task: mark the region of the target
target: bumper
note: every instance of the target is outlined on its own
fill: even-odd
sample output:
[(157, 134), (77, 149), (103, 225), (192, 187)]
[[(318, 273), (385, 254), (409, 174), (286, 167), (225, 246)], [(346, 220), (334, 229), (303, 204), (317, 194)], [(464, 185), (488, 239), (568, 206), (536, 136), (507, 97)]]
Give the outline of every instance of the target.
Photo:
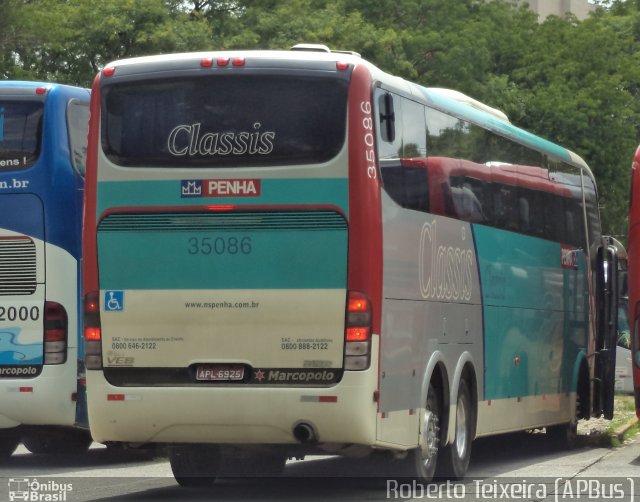
[(68, 362), (62, 365), (44, 366), (42, 372), (38, 377), (29, 379), (0, 379), (0, 428), (7, 428), (22, 425), (47, 425), (70, 426), (74, 425), (76, 416), (76, 403), (73, 399), (77, 390), (76, 349), (70, 349), (68, 355)]
[[(345, 372), (342, 382), (330, 388), (227, 387), (211, 388), (160, 387), (152, 388), (128, 387), (114, 387), (107, 382), (100, 371), (87, 371), (89, 422), (93, 438), (99, 442), (115, 441), (130, 442), (244, 444), (297, 444), (292, 431), (297, 424), (306, 423), (312, 427), (319, 443), (340, 443), (372, 445), (376, 439), (376, 422), (377, 404), (374, 400), (374, 392), (377, 387), (377, 368), (373, 367), (364, 372)], [(117, 400), (108, 400), (109, 393), (119, 395)]]

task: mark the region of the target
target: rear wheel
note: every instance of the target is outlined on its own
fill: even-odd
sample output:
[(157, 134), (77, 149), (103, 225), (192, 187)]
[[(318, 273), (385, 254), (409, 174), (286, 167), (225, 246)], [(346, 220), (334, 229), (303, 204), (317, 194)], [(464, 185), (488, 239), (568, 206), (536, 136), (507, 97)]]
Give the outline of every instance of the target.
[(26, 434), (22, 439), (25, 448), (35, 454), (76, 454), (83, 453), (87, 451), (92, 441), (89, 432), (82, 430), (42, 430)]
[(226, 475), (228, 470), (229, 476), (240, 477), (272, 477), (279, 476), (284, 470), (287, 458), (285, 455), (276, 453), (258, 453), (249, 457), (225, 458), (224, 467), (220, 475)]
[(573, 417), (571, 421), (567, 423), (546, 427), (547, 435), (551, 441), (560, 448), (565, 449), (571, 449), (576, 447), (578, 439), (577, 430), (579, 411), (580, 410), (578, 397), (573, 405), (572, 416)]
[(0, 435), (0, 461), (8, 459), (13, 453), (16, 449), (19, 443), (19, 439), (17, 437), (6, 435)]
[(436, 468), (440, 439), (440, 429), (439, 425), (441, 418), (441, 408), (439, 399), (432, 384), (429, 384), (425, 411), (422, 419), (420, 441), (419, 447), (410, 451), (407, 457), (403, 462), (406, 464), (403, 469), (407, 475), (415, 479), (421, 483), (429, 483), (433, 478)]
[(178, 446), (169, 448), (169, 460), (174, 477), (180, 486), (187, 487), (198, 487), (211, 486), (214, 482), (220, 468), (220, 457), (218, 449), (214, 446), (202, 445), (191, 445), (189, 446)]
[(469, 464), (471, 452), (471, 445), (473, 440), (475, 414), (468, 385), (464, 379), (460, 381), (457, 400), (456, 409), (455, 438), (452, 443), (441, 449), (439, 461), (439, 472), (444, 477), (452, 479), (458, 479), (463, 477), (467, 470)]

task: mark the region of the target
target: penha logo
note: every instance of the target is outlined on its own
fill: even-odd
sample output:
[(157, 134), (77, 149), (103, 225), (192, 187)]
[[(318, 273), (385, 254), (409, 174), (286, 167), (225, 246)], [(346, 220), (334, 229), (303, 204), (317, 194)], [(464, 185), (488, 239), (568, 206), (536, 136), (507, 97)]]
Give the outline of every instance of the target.
[(202, 197), (202, 180), (181, 180), (181, 197)]
[(181, 180), (181, 197), (208, 197), (212, 198), (227, 197), (259, 197), (261, 194), (261, 179), (220, 179), (218, 180)]

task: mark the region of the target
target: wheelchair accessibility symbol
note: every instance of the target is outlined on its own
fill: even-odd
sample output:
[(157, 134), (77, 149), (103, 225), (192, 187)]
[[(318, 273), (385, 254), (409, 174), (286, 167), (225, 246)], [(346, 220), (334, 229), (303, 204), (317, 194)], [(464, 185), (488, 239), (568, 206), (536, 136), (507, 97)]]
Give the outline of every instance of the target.
[(105, 290), (104, 311), (107, 312), (124, 311), (124, 291), (120, 290)]

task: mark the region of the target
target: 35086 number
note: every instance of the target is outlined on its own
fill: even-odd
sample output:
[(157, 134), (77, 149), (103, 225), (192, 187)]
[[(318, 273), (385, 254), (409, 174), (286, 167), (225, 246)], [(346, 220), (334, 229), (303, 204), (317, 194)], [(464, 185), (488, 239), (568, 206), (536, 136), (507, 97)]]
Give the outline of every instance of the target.
[(0, 306), (0, 321), (8, 321), (12, 322), (17, 320), (22, 321), (37, 321), (40, 317), (40, 309), (38, 306), (26, 307), (28, 306), (14, 307), (12, 306), (8, 307)]
[(247, 255), (252, 253), (252, 242), (251, 237), (245, 236), (243, 237), (190, 237), (188, 240), (187, 252), (192, 255), (236, 255), (240, 254)]

